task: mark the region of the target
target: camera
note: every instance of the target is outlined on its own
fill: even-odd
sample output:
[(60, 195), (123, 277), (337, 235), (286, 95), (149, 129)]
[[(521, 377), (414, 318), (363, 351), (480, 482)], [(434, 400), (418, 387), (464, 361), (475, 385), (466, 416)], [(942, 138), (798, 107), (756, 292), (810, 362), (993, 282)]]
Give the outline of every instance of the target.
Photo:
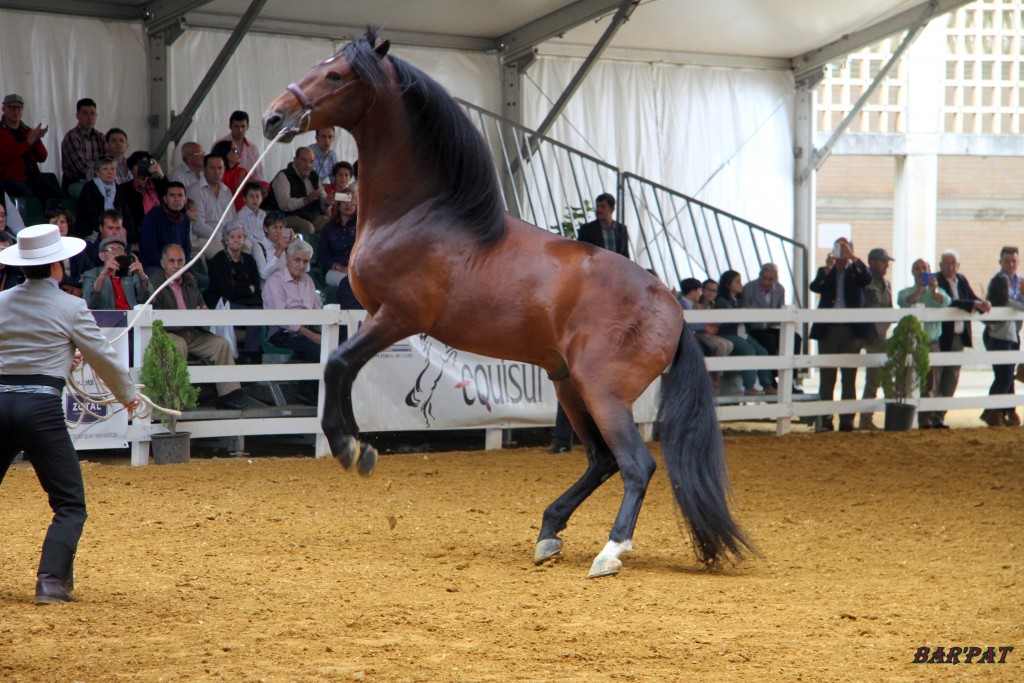
[(334, 201), (339, 202), (352, 202), (352, 192), (335, 192), (334, 197)]
[(922, 283), (928, 285), (932, 280), (936, 279), (936, 273), (922, 272), (920, 275)]
[(129, 275), (129, 271), (132, 261), (132, 257), (128, 255), (117, 255), (115, 259), (119, 267), (115, 273), (116, 277), (121, 278), (127, 277)]
[(838, 259), (842, 257), (842, 246), (840, 243), (836, 243), (833, 248), (832, 253), (834, 258)]
[(137, 162), (136, 168), (137, 170), (136, 175), (139, 177), (151, 177), (151, 169), (154, 162), (152, 159), (142, 159)]

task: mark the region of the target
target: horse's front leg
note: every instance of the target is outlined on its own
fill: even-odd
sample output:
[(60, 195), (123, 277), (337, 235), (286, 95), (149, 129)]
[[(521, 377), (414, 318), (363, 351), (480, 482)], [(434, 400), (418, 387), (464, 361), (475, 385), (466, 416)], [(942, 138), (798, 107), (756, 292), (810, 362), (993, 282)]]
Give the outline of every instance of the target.
[(331, 353), (324, 370), (325, 396), (321, 427), (328, 440), (332, 453), (347, 470), (355, 463), (360, 474), (369, 475), (375, 466), (377, 453), (373, 447), (358, 440), (358, 426), (355, 419), (352, 403), (352, 386), (359, 371), (373, 356), (412, 333), (392, 318), (380, 311), (365, 321), (356, 334)]

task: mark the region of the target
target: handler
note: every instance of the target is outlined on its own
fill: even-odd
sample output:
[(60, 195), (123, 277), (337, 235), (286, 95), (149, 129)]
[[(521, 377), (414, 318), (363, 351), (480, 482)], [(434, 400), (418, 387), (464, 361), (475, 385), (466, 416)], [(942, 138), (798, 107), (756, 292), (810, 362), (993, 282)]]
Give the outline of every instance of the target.
[(36, 225), (21, 230), (17, 246), (0, 251), (0, 264), (22, 267), (27, 282), (0, 294), (0, 410), (0, 483), (17, 453), (22, 451), (32, 464), (42, 488), (47, 492), (54, 515), (43, 543), (35, 595), (36, 605), (79, 601), (73, 595), (73, 561), (86, 516), (83, 481), (78, 456), (67, 429), (60, 394), (73, 363), (77, 366), (76, 347), (128, 411), (140, 405), (131, 378), (97, 325), (84, 300), (61, 291), (57, 286), (64, 276), (62, 262), (84, 250), (85, 241), (72, 237), (61, 237), (57, 225)]

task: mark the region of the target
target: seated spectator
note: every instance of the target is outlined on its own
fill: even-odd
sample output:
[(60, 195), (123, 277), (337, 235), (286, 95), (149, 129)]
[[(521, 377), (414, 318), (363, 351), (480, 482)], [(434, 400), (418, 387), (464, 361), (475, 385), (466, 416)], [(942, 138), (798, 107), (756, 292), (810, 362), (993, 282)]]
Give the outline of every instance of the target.
[[(687, 320), (686, 325), (695, 332), (704, 352), (704, 356), (728, 356), (732, 350), (732, 344), (723, 338), (707, 333), (706, 328), (710, 324), (717, 333), (718, 328), (717, 324), (694, 323)], [(687, 278), (680, 281), (680, 292), (677, 298), (684, 310), (696, 310), (696, 306), (701, 299), (702, 291), (702, 282), (695, 278)], [(712, 336), (717, 341), (709, 341)], [(717, 283), (714, 289), (717, 293)], [(704, 309), (710, 308), (705, 305)]]
[(329, 201), (317, 175), (312, 169), (313, 163), (313, 152), (306, 147), (301, 147), (296, 150), (294, 159), (286, 168), (277, 174), (271, 184), (271, 191), (267, 201), (270, 209), (282, 211), (287, 217), (287, 225), (297, 232), (311, 234), (320, 230), (327, 221), (327, 208)]
[(200, 144), (196, 142), (186, 142), (181, 145), (180, 152), (182, 163), (178, 164), (171, 172), (169, 176), (170, 181), (180, 182), (186, 189), (192, 184), (199, 181), (203, 176), (203, 160), (205, 156), (205, 152)]
[[(328, 127), (317, 130), (315, 136), (315, 143), (309, 146), (314, 156), (313, 171), (317, 173), (318, 177), (325, 180), (334, 176), (334, 167), (340, 162), (332, 148), (335, 136), (334, 127)], [(349, 183), (345, 183), (340, 186), (345, 187)]]
[[(225, 158), (225, 170), (222, 180), (233, 197), (240, 184), (248, 173), (248, 169), (240, 165), (240, 148), (236, 147), (229, 141), (219, 141), (213, 147), (210, 153)], [(234, 201), (233, 206), (237, 213), (244, 205), (244, 193), (240, 193)]]
[(97, 119), (97, 109), (95, 101), (90, 98), (81, 98), (76, 104), (76, 113), (77, 125), (66, 133), (61, 143), (62, 189), (76, 199), (85, 183), (89, 169), (98, 158), (106, 154), (106, 139), (95, 127)]
[(25, 101), (19, 94), (7, 94), (3, 100), (0, 122), (0, 185), (7, 194), (16, 197), (36, 197), (43, 206), (48, 198), (61, 198), (61, 190), (45, 180), (40, 172), (39, 164), (46, 161), (49, 155), (42, 141), (49, 128), (40, 124), (30, 129), (22, 120)]
[(148, 274), (161, 270), (162, 253), (165, 247), (171, 244), (177, 244), (182, 247), (186, 261), (191, 258), (190, 220), (184, 212), (186, 200), (185, 188), (179, 183), (173, 181), (168, 184), (160, 205), (147, 212), (142, 222), (139, 238), (139, 257)]
[(100, 223), (99, 234), (96, 240), (87, 244), (83, 253), (87, 256), (88, 269), (102, 266), (104, 262), (100, 257), (99, 246), (106, 238), (118, 238), (130, 247), (132, 243), (128, 242), (127, 232), (123, 224), (123, 217), (117, 209), (104, 212)]
[[(322, 309), (322, 304), (312, 279), (306, 272), (313, 256), (313, 249), (308, 243), (298, 240), (291, 243), (286, 252), (286, 268), (276, 272), (268, 278), (263, 291), (263, 304), (265, 309)], [(306, 362), (320, 362), (321, 333), (318, 326), (293, 325), (271, 328), (269, 340), (273, 345), (293, 350), (298, 358)]]
[[(152, 294), (150, 280), (138, 259), (128, 251), (128, 245), (125, 239), (116, 236), (102, 239), (99, 243), (99, 256), (103, 265), (87, 270), (82, 279), (84, 297), (89, 308), (95, 310), (131, 310), (137, 305), (145, 302)], [(127, 267), (123, 261), (129, 259)]]
[[(755, 355), (767, 356), (768, 352), (761, 344), (747, 334), (744, 323), (722, 323), (720, 327), (719, 335), (733, 344), (732, 355), (743, 356)], [(741, 308), (740, 297), (743, 291), (742, 279), (738, 272), (728, 269), (722, 275), (719, 282), (718, 296), (714, 307), (719, 310), (733, 310)], [(772, 385), (771, 371), (767, 369), (760, 370), (745, 370), (741, 372), (746, 395), (774, 394), (778, 392)], [(761, 386), (760, 391), (756, 386), (759, 381)]]
[(325, 225), (318, 244), (318, 261), (326, 283), (329, 287), (337, 287), (347, 278), (349, 257), (355, 242), (357, 218), (356, 214), (357, 206), (355, 193), (345, 186), (340, 192), (349, 192), (351, 196), (350, 201), (339, 202), (335, 217)]
[(354, 190), (355, 188), (353, 169), (352, 165), (345, 161), (340, 161), (332, 167), (330, 177), (333, 181), (325, 186), (325, 192), (330, 202), (328, 212), (329, 218), (334, 218), (337, 203), (335, 197), (336, 193), (342, 188), (348, 187)]
[[(952, 298), (939, 286), (937, 274), (933, 272), (929, 264), (924, 259), (917, 259), (912, 265), (911, 271), (915, 284), (900, 291), (897, 295), (897, 305), (902, 308), (911, 308), (919, 305), (929, 308), (944, 308), (950, 305)], [(939, 339), (941, 335), (941, 322), (933, 321), (921, 323), (929, 339), (929, 350), (936, 353), (939, 349)], [(933, 367), (929, 372), (921, 396), (930, 397), (935, 395), (934, 391), (938, 369)], [(940, 418), (933, 412), (919, 412), (918, 417), (919, 429), (930, 429), (934, 421)]]
[[(61, 262), (64, 274), (59, 286), (64, 291), (78, 297), (82, 297), (82, 277), (84, 272), (92, 267), (89, 259), (84, 250), (74, 256)], [(61, 207), (52, 209), (46, 213), (47, 222), (58, 226), (61, 236), (67, 236), (69, 232), (74, 230), (75, 222), (75, 217), (69, 210)]]
[(133, 173), (132, 181), (118, 185), (118, 193), (115, 201), (116, 207), (122, 214), (129, 241), (129, 245), (133, 247), (139, 243), (139, 234), (144, 216), (160, 204), (160, 198), (165, 194), (168, 182), (161, 166), (147, 151), (139, 150), (130, 155), (127, 162)]
[(253, 253), (254, 245), (264, 238), (264, 223), (267, 213), (260, 208), (265, 196), (261, 184), (254, 182), (246, 183), (241, 196), (243, 203), (237, 214), (237, 219), (244, 229), (250, 253)]
[[(779, 309), (785, 305), (785, 288), (778, 282), (779, 276), (777, 265), (770, 263), (762, 264), (758, 280), (747, 283), (744, 287), (740, 302), (744, 308)], [(780, 355), (780, 325), (776, 323), (749, 323), (747, 327), (748, 334), (761, 344), (767, 351), (769, 355)], [(799, 354), (802, 339), (799, 334), (795, 334), (794, 352)], [(772, 370), (773, 386), (777, 387), (777, 370)]]
[(251, 178), (258, 182), (264, 181), (262, 169), (258, 163), (260, 150), (249, 142), (246, 136), (249, 126), (249, 117), (246, 111), (236, 110), (229, 117), (229, 134), (214, 142), (229, 141), (235, 147), (240, 149), (241, 165), (247, 169), (256, 168)]
[[(199, 327), (166, 328), (176, 346), (186, 358), (189, 354), (216, 365), (234, 365), (234, 351), (225, 339)], [(175, 280), (154, 298), (153, 307), (159, 310), (193, 310), (206, 309), (196, 278), (191, 272), (185, 272), (181, 278)], [(163, 247), (160, 262), (161, 268), (152, 276), (154, 291), (185, 266), (187, 255), (180, 245), (172, 243)], [(222, 382), (216, 384), (218, 409), (242, 409), (259, 402), (245, 396), (238, 382)]]
[[(106, 149), (105, 156), (113, 157), (117, 165), (116, 183), (120, 185), (133, 179), (133, 174), (126, 160), (126, 153), (128, 146), (127, 134), (122, 129), (114, 127), (105, 134)], [(91, 180), (95, 173), (95, 167), (90, 167), (86, 180)]]
[[(192, 239), (193, 249), (198, 251), (208, 243), (223, 215), (225, 224), (232, 222), (236, 219), (236, 213), (231, 204), (231, 192), (222, 180), (225, 171), (226, 163), (224, 158), (212, 153), (204, 157), (204, 176), (200, 181), (187, 188), (186, 193), (189, 198), (195, 201), (198, 215), (197, 220), (192, 223)], [(206, 259), (210, 258), (223, 248), (221, 240), (216, 240), (206, 252)]]
[[(0, 291), (4, 291), (24, 282), (24, 276), (20, 267), (7, 266), (0, 263)], [(0, 233), (0, 251), (13, 246), (17, 241), (13, 234), (3, 229)], [(6, 212), (4, 212), (4, 222), (6, 219)]]
[(119, 203), (117, 196), (119, 188), (116, 182), (116, 162), (112, 156), (101, 156), (93, 162), (94, 170), (93, 177), (83, 185), (80, 191), (78, 203), (78, 230), (72, 234), (83, 239), (90, 240), (99, 227), (102, 215), (105, 211), (114, 210), (119, 204), (123, 204), (124, 198)]
[[(705, 348), (711, 348), (714, 356), (723, 357), (731, 355), (733, 351), (733, 343), (719, 335), (720, 327), (718, 323), (705, 323), (699, 326), (693, 326), (698, 340)], [(700, 283), (700, 294), (693, 303), (693, 309), (698, 310), (711, 310), (715, 308), (714, 304), (718, 293), (718, 282), (713, 279), (708, 279)], [(719, 370), (711, 373), (712, 382), (715, 388), (716, 393), (720, 393), (720, 379), (722, 374)]]
[[(225, 229), (223, 242), (224, 248), (209, 260), (209, 273), (210, 285), (207, 291), (206, 301), (209, 306), (216, 307), (219, 300), (223, 300), (233, 309), (263, 309), (262, 286), (256, 262), (253, 256), (244, 252), (245, 239), (245, 230), (239, 223), (233, 223)], [(260, 326), (247, 326), (245, 332), (245, 341), (238, 360), (243, 364), (258, 364), (262, 359), (261, 330)]]
[(293, 231), (286, 226), (284, 213), (276, 212), (269, 212), (264, 219), (264, 234), (261, 239), (253, 243), (252, 254), (257, 264), (262, 283), (265, 287), (266, 281), (273, 273), (286, 268), (286, 251), (289, 246), (296, 238)]

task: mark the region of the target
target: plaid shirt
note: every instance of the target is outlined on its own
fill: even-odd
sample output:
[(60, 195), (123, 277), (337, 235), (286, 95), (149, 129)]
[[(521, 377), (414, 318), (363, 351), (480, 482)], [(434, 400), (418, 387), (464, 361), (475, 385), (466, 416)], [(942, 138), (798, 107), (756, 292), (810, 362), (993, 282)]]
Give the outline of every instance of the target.
[(325, 154), (321, 153), (319, 147), (314, 143), (308, 147), (313, 151), (314, 157), (314, 162), (313, 169), (317, 174), (323, 183), (333, 182), (332, 168), (339, 161), (334, 151), (330, 150)]
[(86, 133), (80, 126), (76, 126), (65, 135), (61, 144), (62, 168), (63, 182), (66, 184), (85, 179), (94, 161), (106, 153), (106, 145), (104, 135), (94, 128)]

